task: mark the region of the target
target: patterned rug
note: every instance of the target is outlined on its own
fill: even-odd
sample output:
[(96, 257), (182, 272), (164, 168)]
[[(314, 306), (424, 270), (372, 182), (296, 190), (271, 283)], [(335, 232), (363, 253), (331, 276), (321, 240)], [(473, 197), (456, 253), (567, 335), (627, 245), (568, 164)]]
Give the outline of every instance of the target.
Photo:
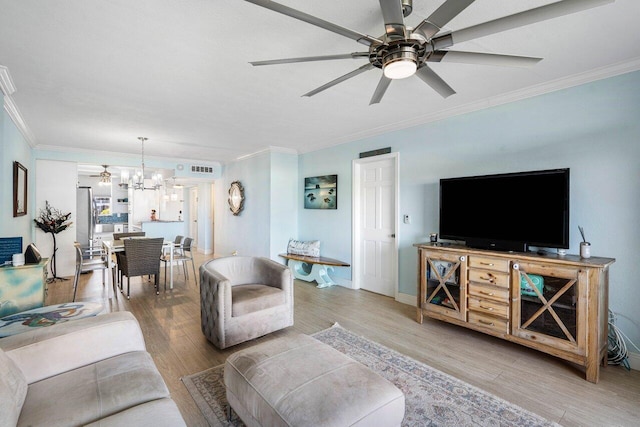
[[(388, 348), (352, 333), (337, 325), (311, 336), (333, 347), (365, 365), (396, 385), (405, 395), (405, 416), (402, 426), (547, 426), (559, 426), (504, 400)], [(230, 426), (239, 427), (244, 425), (235, 414), (230, 422), (226, 420), (226, 401), (223, 380), (223, 364), (196, 374), (181, 378), (185, 385), (211, 426)]]

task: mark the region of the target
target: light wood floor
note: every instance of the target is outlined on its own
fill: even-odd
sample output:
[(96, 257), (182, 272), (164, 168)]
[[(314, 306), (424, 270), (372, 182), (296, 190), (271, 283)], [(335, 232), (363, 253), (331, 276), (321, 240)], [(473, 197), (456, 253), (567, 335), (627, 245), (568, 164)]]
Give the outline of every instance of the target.
[[(82, 275), (77, 300), (103, 301), (110, 311), (129, 310), (136, 316), (142, 327), (148, 349), (189, 426), (208, 426), (179, 378), (222, 363), (229, 354), (260, 341), (298, 332), (309, 334), (325, 329), (337, 322), (345, 328), (407, 355), (551, 420), (566, 426), (640, 426), (640, 371), (626, 371), (623, 367), (611, 366), (601, 371), (600, 381), (597, 385), (585, 381), (580, 368), (542, 353), (459, 327), (428, 319), (421, 325), (415, 322), (415, 308), (397, 302), (390, 298), (363, 291), (356, 291), (338, 287), (318, 289), (312, 284), (301, 281), (295, 282), (295, 326), (221, 352), (206, 340), (200, 330), (199, 290), (191, 277), (190, 283), (185, 283), (184, 276), (176, 274), (175, 288), (156, 297), (152, 284), (133, 278), (130, 301), (120, 294), (117, 300), (107, 301), (100, 272)], [(72, 280), (50, 284), (47, 305), (70, 301), (72, 297)], [(208, 258), (196, 254), (196, 270)]]

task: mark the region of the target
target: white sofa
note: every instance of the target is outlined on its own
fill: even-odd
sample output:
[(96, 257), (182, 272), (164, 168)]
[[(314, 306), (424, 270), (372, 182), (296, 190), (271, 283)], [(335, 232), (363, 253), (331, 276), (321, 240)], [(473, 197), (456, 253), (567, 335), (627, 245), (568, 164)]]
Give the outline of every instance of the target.
[(184, 421), (150, 355), (147, 351), (140, 327), (134, 316), (128, 312), (117, 312), (59, 324), (0, 339), (0, 426), (75, 426), (84, 425), (107, 426), (185, 426)]

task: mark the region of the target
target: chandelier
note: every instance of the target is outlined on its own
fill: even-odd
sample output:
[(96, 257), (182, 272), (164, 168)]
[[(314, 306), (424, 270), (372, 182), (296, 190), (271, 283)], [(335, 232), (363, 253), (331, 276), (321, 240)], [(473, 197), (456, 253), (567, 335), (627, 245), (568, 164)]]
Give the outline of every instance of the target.
[(163, 179), (162, 174), (158, 173), (154, 173), (151, 178), (151, 187), (145, 187), (145, 173), (144, 150), (144, 142), (149, 139), (145, 137), (138, 137), (141, 143), (141, 170), (138, 170), (132, 178), (132, 185), (134, 190), (143, 190), (147, 189), (156, 190), (160, 189), (162, 187)]

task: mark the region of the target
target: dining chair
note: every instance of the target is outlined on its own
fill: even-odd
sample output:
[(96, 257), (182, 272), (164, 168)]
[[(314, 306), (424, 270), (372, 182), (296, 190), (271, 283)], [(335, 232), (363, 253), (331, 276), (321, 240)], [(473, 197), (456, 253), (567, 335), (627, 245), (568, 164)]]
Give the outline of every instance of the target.
[(93, 258), (85, 259), (83, 255), (83, 250), (81, 245), (77, 242), (74, 243), (76, 251), (76, 261), (73, 288), (73, 300), (75, 303), (79, 282), (80, 274), (98, 270), (102, 270), (102, 282), (104, 287), (106, 281), (106, 272), (109, 267), (108, 261), (104, 252), (100, 253), (98, 258)]
[[(146, 237), (146, 232), (141, 231), (139, 232), (133, 232), (113, 233), (113, 240), (121, 240), (128, 237)], [(116, 272), (117, 279), (120, 289), (122, 289), (122, 273), (120, 267), (121, 258), (124, 254), (121, 252), (117, 252), (115, 255), (117, 274)]]
[(154, 276), (154, 284), (157, 296), (159, 293), (159, 285), (160, 259), (162, 255), (162, 249), (164, 238), (124, 239), (124, 251), (119, 259), (122, 276), (127, 278), (127, 299), (130, 299), (130, 278), (145, 275)]
[[(183, 270), (185, 277), (185, 282), (187, 282), (189, 277), (188, 274), (188, 269), (186, 265), (187, 262), (191, 261), (192, 265), (194, 280), (197, 286), (197, 277), (195, 271), (195, 266), (191, 246), (194, 239), (187, 237), (183, 241), (179, 251), (174, 252), (173, 261), (177, 262), (182, 264)], [(164, 254), (161, 260), (164, 264), (164, 270), (165, 280), (164, 278), (165, 287), (166, 289), (167, 265), (171, 260), (170, 255)]]

